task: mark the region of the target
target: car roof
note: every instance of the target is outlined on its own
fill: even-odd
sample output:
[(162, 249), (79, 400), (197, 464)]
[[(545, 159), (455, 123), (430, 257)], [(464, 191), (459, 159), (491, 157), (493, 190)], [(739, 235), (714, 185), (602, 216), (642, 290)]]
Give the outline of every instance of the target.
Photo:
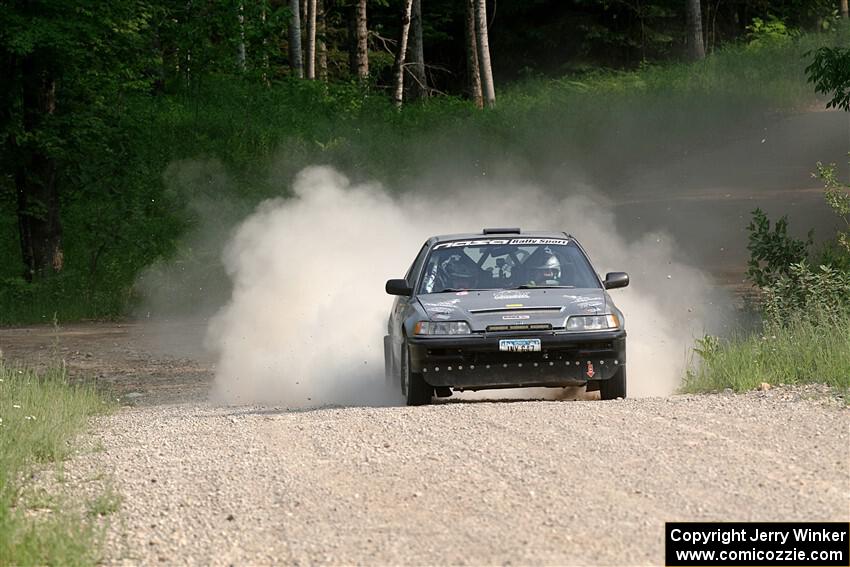
[(472, 240), (498, 238), (502, 237), (507, 238), (575, 238), (565, 232), (549, 231), (522, 231), (518, 233), (514, 231), (496, 232), (489, 232), (485, 235), (483, 231), (475, 233), (464, 233), (440, 235), (435, 236), (430, 239), (435, 243), (459, 240)]

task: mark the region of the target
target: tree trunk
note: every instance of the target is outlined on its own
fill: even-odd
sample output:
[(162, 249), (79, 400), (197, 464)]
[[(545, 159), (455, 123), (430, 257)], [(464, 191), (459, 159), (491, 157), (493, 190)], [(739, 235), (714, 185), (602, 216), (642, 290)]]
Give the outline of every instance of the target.
[(239, 24), (239, 41), (237, 47), (237, 64), (240, 71), (244, 72), (246, 68), (246, 47), (245, 40), (244, 17), (244, 5), (240, 3), (237, 9), (237, 16)]
[(702, 27), (701, 7), (700, 0), (687, 0), (688, 34), (689, 57), (693, 60), (700, 60), (705, 58), (705, 51)]
[[(267, 46), (267, 40), (263, 32), (263, 38), (261, 42), (262, 62), (262, 72), (261, 77), (263, 82), (266, 86), (270, 86), (269, 75), (270, 68), (269, 61), (269, 56)], [(261, 26), (264, 31), (266, 28), (267, 15), (265, 5), (261, 10), (260, 16)]]
[(394, 65), (394, 78), (393, 101), (396, 107), (401, 107), (403, 102), (404, 84), (404, 70), (409, 33), (413, 0), (404, 0), (403, 6), (401, 35)]
[(841, 0), (840, 6), (841, 12), (841, 14), (844, 20), (848, 20), (848, 0)]
[(412, 31), (410, 39), (411, 71), (412, 80), (410, 85), (409, 92), (411, 99), (417, 100), (429, 96), (429, 89), (428, 89), (424, 56), (423, 29), (421, 7), (421, 0), (413, 0), (412, 7), (411, 23)]
[[(21, 249), (25, 268), (24, 276), (28, 281), (62, 271), (64, 260), (57, 179), (56, 162), (37, 143), (27, 140), (23, 146), (17, 146), (18, 156), (15, 177), (17, 200), (17, 211)], [(55, 112), (56, 104), (56, 86), (55, 79), (49, 70), (29, 57), (21, 61), (21, 106), (23, 117), (23, 130), (27, 138), (36, 133)]]
[(354, 3), (347, 7), (347, 40), (348, 58), (349, 70), (351, 77), (357, 77), (357, 21), (356, 23), (357, 7)]
[(328, 79), (328, 55), (326, 39), (326, 25), (324, 0), (317, 0), (317, 38), (318, 78), (326, 83)]
[(361, 81), (367, 79), (369, 75), (368, 29), (367, 22), (367, 0), (358, 0), (355, 12), (356, 40), (356, 75)]
[(306, 72), (307, 58), (306, 49), (308, 34), (308, 0), (301, 0), (301, 30), (302, 60), (304, 67), (306, 77)]
[(476, 0), (476, 29), (478, 52), (478, 60), (484, 101), (487, 107), (494, 107), (496, 102), (495, 88), (493, 80), (489, 46), (486, 0)]
[(483, 100), (480, 71), (478, 62), (475, 8), (475, 0), (466, 0), (467, 5), (466, 22), (466, 41), (468, 86), (470, 99), (472, 100), (477, 108), (483, 108)]
[(299, 0), (290, 0), (290, 4), (291, 18), (289, 28), (289, 53), (290, 67), (293, 74), (299, 78), (303, 78), (304, 74), (303, 69), (301, 41), (300, 7)]
[(154, 77), (152, 85), (152, 91), (157, 94), (161, 94), (165, 92), (166, 79), (169, 67), (169, 54), (162, 48), (160, 30), (157, 26), (153, 34), (152, 41), (152, 46), (155, 56), (154, 60), (160, 61), (152, 71)]
[(307, 17), (306, 60), (306, 78), (312, 80), (316, 79), (316, 18), (317, 0), (308, 0), (307, 4), (308, 8)]

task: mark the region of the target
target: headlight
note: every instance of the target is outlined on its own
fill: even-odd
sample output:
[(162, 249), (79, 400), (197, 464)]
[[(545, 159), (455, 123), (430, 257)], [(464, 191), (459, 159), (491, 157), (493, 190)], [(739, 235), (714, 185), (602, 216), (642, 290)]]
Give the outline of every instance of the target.
[(613, 313), (608, 315), (586, 316), (574, 316), (569, 318), (567, 322), (567, 330), (572, 331), (587, 331), (611, 329), (619, 328), (620, 324), (618, 317)]
[(414, 331), (414, 335), (465, 335), (471, 333), (470, 327), (466, 322), (462, 321), (432, 322), (428, 321), (422, 321), (415, 324)]

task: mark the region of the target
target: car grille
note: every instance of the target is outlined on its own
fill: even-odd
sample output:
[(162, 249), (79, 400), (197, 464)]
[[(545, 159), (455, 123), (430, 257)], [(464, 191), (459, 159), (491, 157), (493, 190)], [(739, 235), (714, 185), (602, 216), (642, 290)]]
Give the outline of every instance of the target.
[(486, 327), (486, 332), (534, 331), (545, 331), (552, 330), (552, 325), (548, 323), (544, 324), (524, 324), (502, 325), (490, 325)]

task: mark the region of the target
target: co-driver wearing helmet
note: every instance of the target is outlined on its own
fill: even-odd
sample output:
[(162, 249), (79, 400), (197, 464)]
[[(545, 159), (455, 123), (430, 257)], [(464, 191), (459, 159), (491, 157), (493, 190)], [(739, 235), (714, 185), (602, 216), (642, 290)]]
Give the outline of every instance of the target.
[(540, 254), (534, 254), (529, 258), (530, 266), (527, 271), (528, 279), (528, 285), (539, 286), (557, 286), (562, 285), (562, 274), (561, 263), (557, 256), (548, 247), (542, 250)]

